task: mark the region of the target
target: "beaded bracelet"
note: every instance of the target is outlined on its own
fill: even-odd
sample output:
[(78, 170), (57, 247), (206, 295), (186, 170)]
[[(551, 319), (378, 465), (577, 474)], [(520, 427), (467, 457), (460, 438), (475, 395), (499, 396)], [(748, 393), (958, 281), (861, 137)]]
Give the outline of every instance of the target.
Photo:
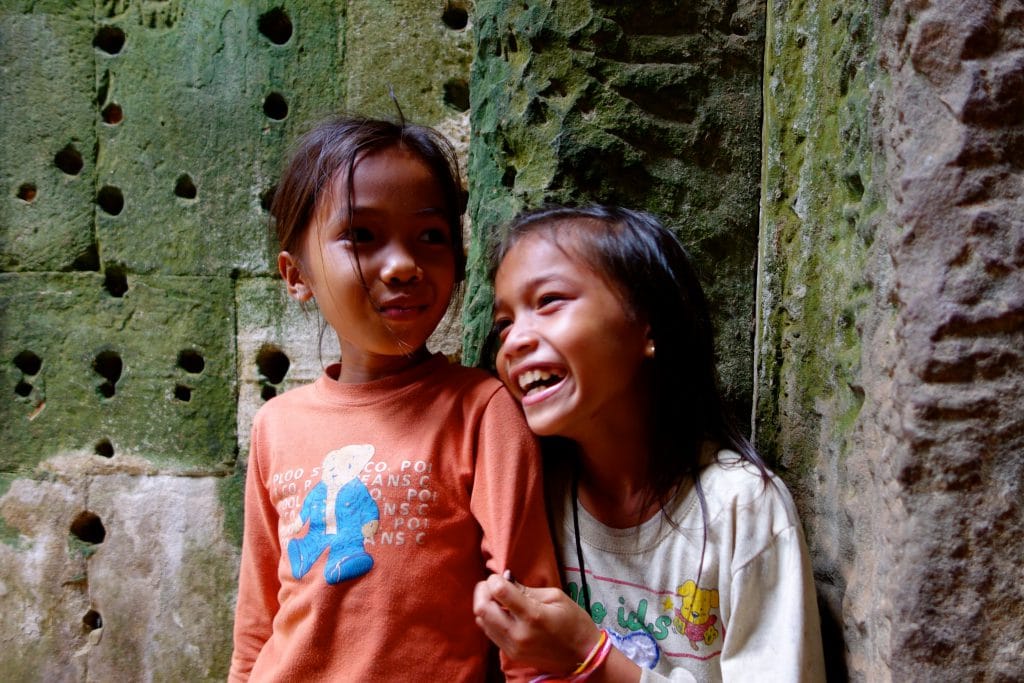
[(601, 630), (598, 641), (585, 658), (573, 672), (564, 676), (546, 675), (532, 679), (530, 683), (538, 683), (542, 681), (550, 683), (581, 683), (586, 680), (605, 662), (612, 647), (612, 642), (605, 630)]

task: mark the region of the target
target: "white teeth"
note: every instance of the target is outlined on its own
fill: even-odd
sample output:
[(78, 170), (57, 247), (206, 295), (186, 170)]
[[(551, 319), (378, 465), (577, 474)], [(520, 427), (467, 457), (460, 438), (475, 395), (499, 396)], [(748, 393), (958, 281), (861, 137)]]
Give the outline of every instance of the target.
[(527, 393), (535, 389), (541, 388), (552, 379), (560, 380), (561, 376), (555, 374), (544, 370), (537, 369), (524, 372), (518, 378), (518, 383), (521, 390)]

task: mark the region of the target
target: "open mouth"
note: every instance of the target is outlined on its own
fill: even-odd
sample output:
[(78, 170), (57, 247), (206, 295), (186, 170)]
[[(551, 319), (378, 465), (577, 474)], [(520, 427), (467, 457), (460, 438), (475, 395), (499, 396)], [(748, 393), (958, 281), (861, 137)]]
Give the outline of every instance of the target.
[(517, 381), (520, 388), (524, 396), (528, 396), (532, 394), (557, 384), (563, 380), (565, 376), (557, 371), (534, 369), (525, 372), (518, 376)]

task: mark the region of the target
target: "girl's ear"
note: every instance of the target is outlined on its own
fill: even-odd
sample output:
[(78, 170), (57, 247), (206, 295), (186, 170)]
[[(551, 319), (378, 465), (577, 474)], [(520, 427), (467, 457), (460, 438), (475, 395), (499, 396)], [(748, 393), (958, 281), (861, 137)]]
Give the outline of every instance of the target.
[(300, 270), (298, 259), (286, 251), (281, 251), (278, 256), (278, 265), (279, 271), (285, 283), (290, 296), (300, 302), (309, 301), (313, 296), (313, 292)]

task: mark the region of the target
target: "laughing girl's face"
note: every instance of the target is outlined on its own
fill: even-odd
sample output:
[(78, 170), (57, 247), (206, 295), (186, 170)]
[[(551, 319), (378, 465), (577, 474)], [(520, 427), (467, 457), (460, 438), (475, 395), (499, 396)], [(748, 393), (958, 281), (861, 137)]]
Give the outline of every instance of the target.
[(494, 321), (501, 338), (496, 363), (499, 375), (523, 407), (530, 428), (539, 435), (560, 435), (583, 443), (625, 419), (635, 419), (637, 409), (646, 410), (650, 391), (643, 368), (649, 332), (646, 321), (638, 320), (627, 309), (618, 291), (586, 262), (578, 247), (578, 240), (585, 237), (588, 225), (570, 226), (556, 238), (544, 231), (532, 233), (520, 239), (507, 253), (496, 274)]

